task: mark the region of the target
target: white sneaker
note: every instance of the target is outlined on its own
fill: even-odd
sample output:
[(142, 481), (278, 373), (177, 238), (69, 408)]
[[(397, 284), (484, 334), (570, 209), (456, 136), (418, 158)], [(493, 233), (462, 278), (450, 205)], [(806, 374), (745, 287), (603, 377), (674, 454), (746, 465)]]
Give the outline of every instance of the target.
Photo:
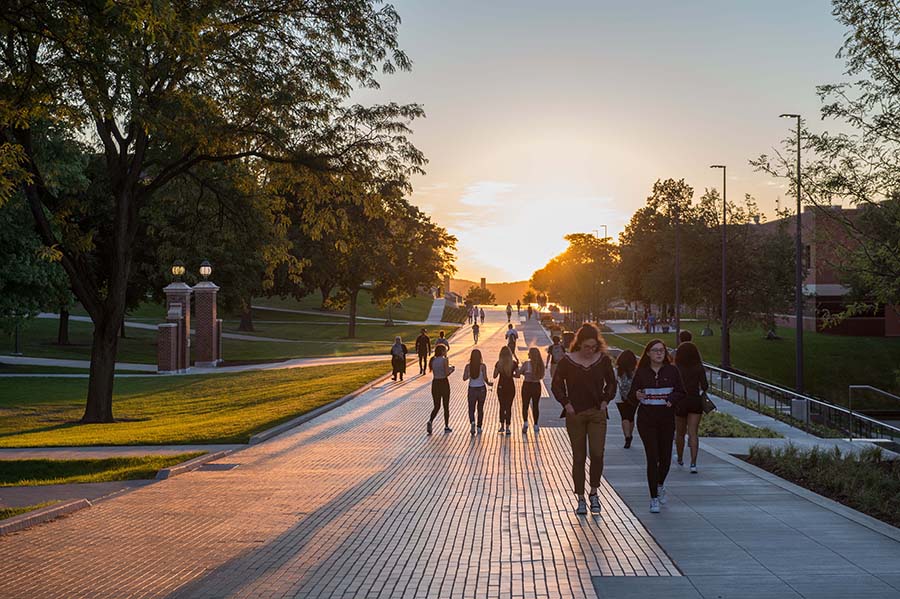
[(528, 432), (528, 422), (524, 423), (522, 429), (522, 433), (524, 434)]
[(667, 492), (665, 486), (659, 485), (658, 488), (658, 497), (660, 505), (667, 505), (667, 496), (666, 498)]
[(536, 423), (533, 427), (533, 431), (534, 433), (538, 433), (539, 431), (539, 427)]
[(583, 496), (578, 499), (578, 503), (575, 512), (578, 515), (587, 515), (587, 506)]
[(471, 423), (470, 424), (470, 434), (473, 435), (476, 433), (476, 426), (474, 422), (473, 422)]
[(660, 513), (660, 502), (658, 498), (651, 498), (650, 507), (649, 511), (652, 513)]
[(510, 435), (511, 433), (510, 427), (508, 426), (506, 426), (505, 429), (505, 433), (506, 435)]
[(697, 464), (691, 464), (690, 467), (690, 473), (692, 474), (696, 474), (698, 473), (698, 469), (696, 465)]
[(478, 434), (482, 434), (482, 427), (477, 427), (477, 429), (476, 429)]

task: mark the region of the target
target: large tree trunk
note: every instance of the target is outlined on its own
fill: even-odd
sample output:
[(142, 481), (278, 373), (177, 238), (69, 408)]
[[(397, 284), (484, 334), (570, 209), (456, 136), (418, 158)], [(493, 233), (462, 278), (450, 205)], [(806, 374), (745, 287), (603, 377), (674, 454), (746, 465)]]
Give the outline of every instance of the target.
[(253, 332), (255, 330), (253, 325), (251, 304), (250, 300), (241, 300), (241, 315), (239, 329), (241, 331)]
[(117, 349), (119, 324), (114, 317), (104, 316), (101, 320), (95, 321), (94, 326), (88, 394), (85, 411), (81, 423), (108, 423), (113, 422), (112, 401), (115, 364)]
[(357, 309), (357, 302), (359, 289), (355, 289), (350, 295), (349, 308), (349, 325), (348, 338), (355, 338)]
[(69, 345), (69, 310), (65, 307), (60, 307), (57, 345)]
[(120, 326), (120, 338), (124, 339), (127, 338), (126, 335), (126, 328), (124, 318)]

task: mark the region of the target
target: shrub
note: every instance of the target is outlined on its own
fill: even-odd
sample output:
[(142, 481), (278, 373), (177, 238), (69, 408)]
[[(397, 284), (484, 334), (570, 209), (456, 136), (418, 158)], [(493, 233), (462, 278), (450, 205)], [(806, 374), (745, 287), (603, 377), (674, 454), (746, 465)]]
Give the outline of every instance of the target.
[(702, 419), (699, 432), (701, 437), (738, 438), (780, 438), (781, 435), (767, 428), (760, 428), (746, 423), (728, 414), (715, 411), (705, 415)]

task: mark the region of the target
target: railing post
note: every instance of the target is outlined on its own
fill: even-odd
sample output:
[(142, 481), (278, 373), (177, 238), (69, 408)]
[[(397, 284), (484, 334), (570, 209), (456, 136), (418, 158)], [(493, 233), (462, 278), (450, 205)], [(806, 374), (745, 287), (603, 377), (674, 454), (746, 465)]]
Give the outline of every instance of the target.
[(849, 385), (848, 390), (848, 398), (849, 420), (850, 418), (849, 427), (849, 442), (853, 443), (853, 420), (852, 399), (852, 395), (853, 387)]

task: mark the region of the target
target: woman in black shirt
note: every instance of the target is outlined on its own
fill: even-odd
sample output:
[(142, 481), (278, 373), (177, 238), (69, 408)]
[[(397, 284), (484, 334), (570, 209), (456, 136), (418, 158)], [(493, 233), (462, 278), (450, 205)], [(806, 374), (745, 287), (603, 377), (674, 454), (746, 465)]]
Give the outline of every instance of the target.
[(690, 472), (697, 473), (697, 460), (699, 448), (698, 432), (703, 413), (703, 394), (709, 386), (699, 350), (694, 343), (689, 341), (680, 343), (676, 351), (675, 364), (681, 374), (686, 396), (675, 411), (676, 423), (675, 441), (678, 466), (684, 466), (683, 458), (685, 442), (684, 438), (686, 432), (691, 455)]
[(654, 339), (647, 344), (640, 359), (629, 393), (629, 401), (638, 406), (637, 415), (637, 428), (644, 447), (647, 459), (647, 478), (651, 498), (650, 511), (654, 514), (660, 512), (660, 505), (666, 503), (664, 483), (670, 466), (675, 425), (674, 418), (675, 408), (684, 397), (684, 389), (678, 369), (671, 364), (667, 349), (662, 340)]
[(572, 478), (578, 502), (576, 514), (587, 514), (587, 508), (584, 497), (585, 485), (585, 467), (588, 448), (590, 452), (590, 505), (592, 514), (599, 514), (601, 510), (598, 493), (602, 475), (606, 435), (607, 405), (615, 396), (616, 381), (610, 357), (605, 352), (605, 344), (596, 327), (585, 323), (578, 331), (569, 352), (560, 361), (553, 377), (551, 388), (554, 396), (562, 405), (573, 453)]

